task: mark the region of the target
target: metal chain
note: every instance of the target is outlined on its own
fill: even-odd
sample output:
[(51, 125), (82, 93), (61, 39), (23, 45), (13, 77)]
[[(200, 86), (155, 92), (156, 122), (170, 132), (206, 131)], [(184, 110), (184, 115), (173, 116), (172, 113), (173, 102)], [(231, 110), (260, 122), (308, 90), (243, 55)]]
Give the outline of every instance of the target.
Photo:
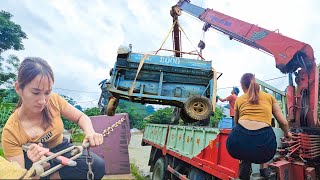
[(121, 125), (122, 122), (126, 120), (125, 117), (122, 117), (121, 119), (116, 122), (111, 126), (105, 129), (102, 134), (104, 137), (110, 134), (114, 129), (120, 125)]
[(87, 148), (87, 151), (86, 162), (88, 166), (87, 179), (90, 180), (94, 179), (94, 174), (92, 170), (92, 165), (94, 161), (94, 159), (90, 152), (89, 148)]
[[(94, 160), (90, 152), (89, 148), (87, 148), (87, 151), (86, 162), (88, 166), (87, 179), (90, 180), (94, 179), (94, 174), (92, 170), (92, 165), (94, 161)], [(105, 129), (102, 134), (104, 137), (110, 134), (114, 129), (120, 125), (121, 125), (122, 122), (126, 120), (124, 115), (124, 117), (123, 117), (119, 120), (116, 122), (111, 126)]]

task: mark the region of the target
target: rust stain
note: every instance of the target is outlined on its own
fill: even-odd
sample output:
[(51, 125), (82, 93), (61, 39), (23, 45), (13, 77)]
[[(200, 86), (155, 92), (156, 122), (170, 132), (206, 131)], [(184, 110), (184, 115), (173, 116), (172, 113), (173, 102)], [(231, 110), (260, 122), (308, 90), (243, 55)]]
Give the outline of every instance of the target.
[(180, 133), (179, 138), (180, 141), (182, 139), (182, 135)]
[(190, 137), (188, 136), (186, 140), (186, 142), (189, 142), (190, 141)]
[(200, 141), (199, 137), (196, 141), (196, 142), (199, 146), (200, 143)]
[(211, 139), (209, 143), (210, 149), (213, 149), (214, 143), (213, 139), (212, 141)]
[(174, 134), (172, 132), (172, 139), (174, 139)]

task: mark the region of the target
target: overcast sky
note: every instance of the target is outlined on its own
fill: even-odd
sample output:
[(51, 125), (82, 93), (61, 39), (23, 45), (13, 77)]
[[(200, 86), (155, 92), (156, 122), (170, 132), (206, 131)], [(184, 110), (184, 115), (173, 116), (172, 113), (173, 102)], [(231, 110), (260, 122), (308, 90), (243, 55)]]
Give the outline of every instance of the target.
[[(44, 0), (40, 1), (32, 0), (1, 0), (0, 9), (11, 13), (15, 22), (21, 26), (23, 31), (28, 35), (28, 39), (23, 41), (26, 50), (20, 51), (8, 51), (3, 55), (16, 54), (21, 60), (28, 56), (38, 56), (47, 60), (55, 72), (55, 80), (54, 91), (72, 97), (83, 107), (95, 106), (100, 95), (99, 82), (108, 77), (108, 73), (115, 61), (117, 49), (120, 45), (127, 45), (132, 42), (134, 52), (148, 52), (157, 50), (165, 38), (171, 27), (172, 21), (169, 11), (172, 5), (176, 4), (177, 0), (88, 0)], [(316, 59), (320, 57), (320, 14), (319, 10), (320, 1), (314, 0), (299, 1), (295, 0), (271, 0), (267, 1), (245, 0), (193, 0), (192, 3), (206, 8), (210, 8), (225, 14), (270, 30), (279, 30), (281, 34), (309, 44), (313, 47)], [(203, 52), (206, 59), (213, 61), (213, 67), (223, 74), (218, 81), (218, 94), (223, 97), (229, 95), (232, 86), (239, 85), (239, 81), (242, 74), (248, 72), (254, 73), (258, 79), (264, 80), (284, 76), (275, 66), (274, 58), (262, 52), (235, 41), (231, 41), (225, 36), (211, 28), (205, 35), (206, 47)], [(197, 45), (201, 37), (203, 22), (183, 12), (180, 18), (180, 23), (191, 43), (183, 36), (182, 44), (184, 51), (192, 51)], [(284, 91), (287, 77), (267, 82)], [(165, 44), (165, 48), (172, 49), (172, 42), (170, 36)]]

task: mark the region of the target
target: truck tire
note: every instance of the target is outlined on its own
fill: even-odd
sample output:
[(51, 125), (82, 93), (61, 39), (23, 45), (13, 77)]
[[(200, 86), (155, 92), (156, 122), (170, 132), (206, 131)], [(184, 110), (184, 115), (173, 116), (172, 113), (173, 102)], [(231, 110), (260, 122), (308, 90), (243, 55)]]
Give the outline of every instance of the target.
[(171, 124), (178, 124), (180, 119), (180, 114), (181, 108), (175, 107), (172, 112), (171, 117)]
[(180, 117), (184, 122), (189, 123), (193, 123), (198, 121), (194, 119), (193, 119), (187, 115), (187, 114), (184, 109), (181, 109), (180, 112)]
[(155, 164), (153, 169), (152, 180), (166, 180), (165, 165), (165, 161), (163, 157), (162, 157), (158, 159)]
[(208, 179), (207, 174), (204, 172), (198, 169), (193, 167), (190, 172), (189, 175), (189, 180), (204, 180)]
[(199, 122), (199, 126), (209, 126), (210, 122), (210, 117), (206, 119)]
[(109, 99), (107, 107), (107, 115), (109, 116), (113, 116), (115, 115), (115, 111), (118, 105), (118, 101), (117, 98), (113, 97), (109, 98)]
[(212, 105), (210, 101), (207, 97), (201, 96), (192, 96), (186, 101), (184, 105), (184, 109), (187, 115), (193, 119), (199, 121), (209, 118), (212, 113)]

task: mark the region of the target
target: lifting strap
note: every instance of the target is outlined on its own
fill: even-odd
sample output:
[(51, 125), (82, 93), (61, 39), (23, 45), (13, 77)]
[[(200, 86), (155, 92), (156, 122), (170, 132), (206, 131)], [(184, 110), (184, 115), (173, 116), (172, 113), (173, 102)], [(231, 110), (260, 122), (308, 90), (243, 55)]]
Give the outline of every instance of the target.
[(139, 64), (136, 75), (134, 81), (133, 81), (130, 89), (129, 90), (128, 95), (131, 96), (135, 87), (136, 83), (136, 80), (141, 69), (144, 63), (145, 59), (149, 56), (148, 54), (144, 54)]

